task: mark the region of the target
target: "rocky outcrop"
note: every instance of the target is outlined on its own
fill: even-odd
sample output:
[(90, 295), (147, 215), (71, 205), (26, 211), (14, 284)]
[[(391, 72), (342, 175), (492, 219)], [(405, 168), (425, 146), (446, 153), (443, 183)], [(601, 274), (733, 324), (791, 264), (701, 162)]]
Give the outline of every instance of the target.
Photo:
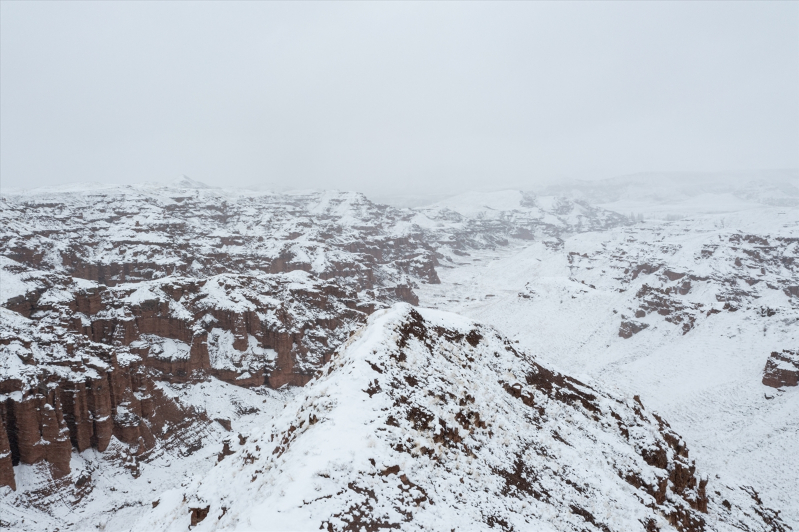
[(626, 223), (615, 213), (560, 199), (547, 208), (533, 196), (521, 194), (519, 208), (499, 216), (468, 217), (443, 207), (412, 211), (374, 204), (360, 194), (331, 192), (300, 194), (236, 194), (181, 186), (170, 188), (135, 187), (27, 196), (3, 196), (0, 210), (0, 265), (5, 279), (14, 279), (16, 289), (0, 305), (31, 322), (10, 319), (0, 350), (11, 362), (0, 379), (3, 420), (7, 444), (0, 438), (0, 479), (10, 486), (14, 479), (8, 464), (49, 462), (57, 476), (68, 470), (70, 449), (106, 449), (112, 437), (141, 449), (152, 446), (164, 399), (153, 388), (153, 379), (179, 384), (210, 376), (241, 386), (303, 386), (373, 311), (398, 300), (418, 305), (417, 283), (440, 283), (436, 270), (444, 250), (505, 246), (513, 237), (526, 240)]
[[(153, 281), (109, 287), (84, 283), (78, 285), (66, 276), (16, 299), (24, 302), (25, 316), (50, 325), (64, 326), (98, 343), (114, 346), (125, 346), (143, 359), (145, 366), (158, 372), (162, 379), (172, 382), (186, 382), (196, 374), (210, 375), (238, 385), (254, 386), (275, 383), (305, 383), (335, 349), (376, 307), (375, 303), (363, 303), (355, 292), (332, 281), (321, 281), (304, 272), (293, 272), (288, 274), (238, 275), (220, 275), (205, 279), (176, 277)], [(394, 296), (417, 301), (410, 287), (399, 286)]]
[(43, 392), (24, 395), (17, 400), (7, 399), (2, 407), (4, 411), (2, 415), (10, 447), (12, 463), (34, 464), (40, 462), (46, 462), (50, 465), (54, 478), (66, 475), (70, 470), (71, 445), (69, 432), (64, 419), (59, 388), (51, 388)]
[(3, 430), (0, 436), (0, 482), (15, 489), (13, 465), (47, 463), (55, 479), (70, 473), (70, 460), (73, 449), (81, 452), (89, 448), (105, 451), (113, 437), (131, 446), (135, 453), (145, 452), (156, 444), (156, 438), (170, 435), (170, 428), (191, 419), (203, 423), (195, 414), (185, 411), (155, 388), (151, 373), (140, 358), (124, 347), (101, 344), (63, 329), (15, 317), (13, 313), (3, 310), (3, 325), (0, 329), (0, 353), (4, 361), (0, 378), (0, 416)]
[[(645, 284), (637, 291), (635, 298), (640, 301), (639, 307), (636, 311), (636, 317), (643, 317), (652, 312), (664, 317), (666, 321), (680, 326), (683, 334), (687, 334), (694, 326), (696, 317), (702, 306), (699, 304), (686, 302), (675, 296), (687, 294), (690, 290), (691, 284), (689, 280), (683, 282), (678, 286), (668, 286), (664, 288), (658, 288)], [(684, 274), (674, 278), (666, 275), (669, 280), (674, 281), (683, 278)]]
[[(134, 191), (129, 188), (86, 195), (57, 194), (43, 202), (4, 197), (0, 218), (5, 227), (0, 233), (0, 246), (4, 256), (27, 266), (43, 270), (57, 269), (71, 276), (109, 286), (148, 281), (169, 276), (191, 276), (203, 278), (224, 273), (245, 273), (260, 272), (274, 274), (305, 271), (322, 280), (331, 280), (359, 291), (390, 288), (381, 294), (391, 302), (408, 295), (394, 293), (393, 286), (411, 287), (415, 279), (437, 284), (436, 255), (424, 230), (409, 223), (413, 213), (370, 203), (363, 195), (350, 193), (322, 193), (221, 198), (213, 191), (187, 195), (183, 190)], [(399, 236), (389, 229), (400, 224), (408, 228)]]
[(774, 388), (779, 388), (787, 386), (795, 386), (799, 385), (799, 351), (793, 350), (784, 350), (781, 352), (772, 352), (766, 364), (762, 381), (763, 384)]
[(415, 302), (414, 283), (440, 283), (436, 270), (443, 251), (504, 246), (514, 239), (525, 240), (559, 236), (571, 232), (599, 230), (628, 223), (624, 216), (579, 202), (552, 198), (542, 201), (531, 194), (517, 193), (517, 208), (470, 217), (441, 206), (410, 210), (375, 204), (359, 193), (317, 192), (303, 194), (237, 193), (209, 189), (189, 190), (178, 187), (143, 187), (113, 188), (75, 193), (4, 195), (0, 211), (0, 248), (2, 255), (28, 267), (58, 272), (108, 286), (149, 281), (171, 276), (204, 278), (225, 273), (251, 274), (258, 273), (276, 274), (304, 271), (321, 280), (332, 281), (361, 293), (361, 301)]
[(618, 336), (627, 339), (647, 328), (648, 324), (635, 321), (622, 321), (619, 329)]
[[(98, 382), (72, 382), (54, 383), (47, 395), (31, 392), (7, 399), (0, 406), (0, 415), (3, 419), (3, 433), (0, 438), (0, 484), (16, 489), (12, 465), (46, 463), (55, 478), (69, 474), (72, 449), (82, 451), (92, 447), (102, 452), (109, 446), (112, 436), (132, 447), (134, 453), (139, 454), (153, 448), (158, 440), (171, 436), (169, 427), (184, 423), (189, 419), (202, 423), (206, 421), (194, 413), (188, 413), (160, 392), (152, 389), (152, 381), (141, 376), (131, 382), (129, 368), (116, 368)], [(144, 395), (141, 389), (148, 389), (150, 395)], [(2, 450), (7, 441), (8, 451)]]
[(184, 411), (155, 387), (156, 380), (181, 383), (212, 376), (240, 386), (303, 386), (375, 306), (361, 304), (350, 289), (330, 281), (321, 281), (304, 272), (260, 276), (222, 275), (204, 279), (182, 278), (109, 286), (73, 281), (69, 276), (39, 272), (5, 260), (3, 274), (17, 274), (30, 289), (6, 302), (0, 333), (0, 405), (4, 439), (0, 439), (0, 481), (15, 488), (13, 465), (47, 463), (56, 479), (69, 473), (71, 452), (93, 448), (105, 452), (113, 437), (130, 447), (134, 456), (147, 452), (171, 434), (170, 428), (198, 416)]
[[(354, 293), (333, 283), (315, 280), (305, 273), (296, 272), (288, 275), (266, 275), (259, 277), (239, 275), (222, 275), (203, 280), (176, 278), (130, 286), (124, 285), (103, 291), (100, 300), (93, 303), (94, 313), (86, 313), (80, 321), (73, 320), (74, 329), (98, 342), (128, 346), (143, 359), (143, 364), (159, 373), (163, 379), (173, 382), (186, 382), (199, 372), (239, 385), (280, 387), (285, 384), (303, 385), (348, 335), (363, 322), (370, 308), (362, 309)], [(163, 349), (164, 339), (175, 340), (178, 349)], [(75, 303), (75, 308), (88, 307), (87, 303)], [(76, 299), (89, 299), (78, 293)]]
[[(569, 251), (567, 255), (571, 279), (585, 285), (622, 293), (631, 290), (634, 295), (627, 303), (635, 321), (624, 317), (618, 333), (621, 338), (629, 338), (662, 319), (685, 336), (714, 314), (757, 308), (764, 317), (769, 318), (781, 311), (763, 305), (756, 300), (781, 292), (791, 299), (797, 295), (796, 280), (799, 275), (799, 245), (794, 239), (774, 234), (750, 234), (732, 230), (708, 231), (707, 243), (692, 243), (689, 249), (696, 248), (696, 252), (686, 253), (683, 235), (692, 230), (690, 223), (675, 222), (667, 226), (651, 227), (630, 226), (619, 230), (622, 237), (602, 243), (601, 251), (594, 249), (588, 252)], [(782, 307), (784, 312), (793, 313), (789, 305)]]

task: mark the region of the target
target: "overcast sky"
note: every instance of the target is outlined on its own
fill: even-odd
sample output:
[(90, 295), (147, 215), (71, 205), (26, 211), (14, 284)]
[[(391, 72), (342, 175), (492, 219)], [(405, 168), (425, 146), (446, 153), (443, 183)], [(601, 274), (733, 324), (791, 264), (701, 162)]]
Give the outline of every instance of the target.
[(1, 2), (0, 9), (0, 187), (38, 186), (80, 181), (122, 182), (167, 181), (183, 174), (214, 185), (320, 187), (387, 192), (517, 186), (566, 177), (592, 178), (644, 171), (709, 171), (799, 167), (799, 2), (440, 3), (204, 2)]

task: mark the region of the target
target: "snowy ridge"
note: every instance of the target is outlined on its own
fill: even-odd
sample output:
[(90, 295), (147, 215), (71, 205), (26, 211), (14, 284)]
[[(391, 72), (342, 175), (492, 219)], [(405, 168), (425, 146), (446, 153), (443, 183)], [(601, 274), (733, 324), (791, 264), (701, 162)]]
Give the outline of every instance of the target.
[(474, 529), (496, 527), (505, 530), (731, 530), (784, 530), (775, 514), (753, 501), (752, 494), (713, 483), (714, 494), (707, 498), (706, 478), (696, 476), (685, 445), (666, 423), (634, 400), (611, 396), (542, 367), (493, 330), (448, 313), (399, 305), (371, 316), (368, 326), (355, 335), (270, 427), (254, 431), (208, 473), (186, 487), (164, 493), (158, 505), (130, 529), (200, 530), (348, 530), (398, 528), (405, 530)]

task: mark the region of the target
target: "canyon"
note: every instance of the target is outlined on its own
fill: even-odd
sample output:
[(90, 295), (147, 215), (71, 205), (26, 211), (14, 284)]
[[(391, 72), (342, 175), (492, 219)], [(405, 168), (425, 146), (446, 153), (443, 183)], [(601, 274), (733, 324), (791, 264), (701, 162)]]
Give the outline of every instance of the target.
[[(747, 191), (747, 207), (683, 215), (677, 220), (647, 219), (620, 214), (612, 199), (511, 191), (460, 196), (414, 209), (375, 204), (359, 193), (324, 191), (282, 193), (211, 188), (185, 178), (170, 185), (82, 186), (3, 194), (0, 200), (0, 314), (0, 489), (1, 525), (29, 529), (131, 528), (256, 528), (259, 522), (303, 523), (346, 531), (359, 526), (422, 529), (439, 520), (465, 516), (459, 526), (495, 526), (510, 530), (555, 514), (570, 516), (552, 530), (622, 530), (634, 526), (618, 516), (630, 514), (642, 530), (789, 529), (799, 518), (790, 488), (799, 478), (799, 470), (784, 462), (796, 445), (799, 428), (789, 415), (797, 405), (799, 294), (799, 216), (795, 205)], [(454, 482), (461, 467), (472, 472), (458, 481), (472, 494), (458, 500), (427, 480), (433, 474)], [(305, 511), (278, 516), (265, 506), (282, 489)], [(615, 486), (618, 508), (606, 516), (588, 500), (602, 496), (601, 483)], [(344, 456), (369, 440), (382, 454), (346, 469)], [(327, 437), (336, 443), (312, 472), (293, 446), (318, 454)], [(748, 416), (761, 417), (737, 446), (728, 439)], [(603, 445), (606, 461), (580, 467), (595, 474), (576, 473), (578, 463)], [(315, 484), (321, 482), (324, 504), (304, 502)], [(238, 499), (224, 502), (218, 488), (237, 485)], [(499, 503), (486, 500), (477, 478), (496, 491)], [(335, 439), (339, 424), (362, 436)], [(284, 486), (283, 469), (304, 480)], [(453, 311), (477, 321), (472, 322), (425, 307)], [(544, 479), (533, 476), (533, 465), (552, 474)], [(509, 431), (511, 426), (527, 426), (524, 438)], [(469, 512), (475, 505), (493, 509), (480, 515)]]

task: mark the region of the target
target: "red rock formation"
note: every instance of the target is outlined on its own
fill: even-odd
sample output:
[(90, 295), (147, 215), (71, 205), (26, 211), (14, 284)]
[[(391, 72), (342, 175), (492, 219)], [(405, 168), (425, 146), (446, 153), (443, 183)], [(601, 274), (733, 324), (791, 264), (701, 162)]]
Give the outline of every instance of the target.
[(799, 385), (799, 351), (789, 350), (784, 350), (781, 352), (772, 352), (766, 363), (762, 383), (767, 386), (778, 388), (785, 386), (795, 386)]
[(419, 303), (418, 298), (410, 286), (399, 285), (394, 289), (397, 298), (401, 300), (409, 303), (413, 305), (418, 305)]
[(12, 451), (8, 437), (8, 432), (6, 428), (6, 407), (4, 402), (0, 402), (0, 486), (9, 486), (12, 490), (16, 490), (16, 485), (13, 467)]
[(195, 526), (206, 518), (210, 510), (210, 506), (207, 506), (203, 508), (190, 508), (190, 518), (191, 516), (190, 525), (191, 527)]
[[(198, 374), (212, 375), (224, 381), (243, 386), (260, 386), (305, 385), (315, 371), (366, 317), (373, 307), (359, 305), (353, 293), (333, 283), (315, 283), (308, 288), (292, 288), (290, 292), (274, 294), (281, 299), (290, 301), (295, 308), (281, 307), (273, 310), (276, 321), (262, 322), (259, 312), (249, 309), (235, 310), (206, 304), (201, 289), (207, 281), (175, 279), (158, 284), (153, 293), (158, 297), (130, 305), (122, 300), (130, 291), (110, 290), (79, 292), (69, 309), (81, 310), (90, 323), (80, 320), (71, 320), (71, 328), (99, 343), (130, 346), (131, 350), (142, 357), (145, 365), (170, 382), (186, 382)], [(208, 332), (213, 328), (233, 332), (233, 349), (244, 352), (249, 348), (249, 336), (254, 337), (260, 347), (277, 351), (277, 361), (256, 367), (215, 367), (211, 364), (208, 348)], [(141, 335), (149, 335), (176, 340), (190, 346), (187, 357), (164, 357), (150, 348)], [(284, 290), (280, 284), (265, 284), (258, 279), (246, 276), (231, 276), (229, 288), (225, 277), (222, 288), (236, 296), (237, 290)], [(415, 295), (408, 286), (397, 286), (395, 297), (415, 299)], [(188, 312), (176, 317), (172, 309), (173, 302), (178, 301)], [(327, 339), (331, 333), (339, 335), (334, 342)], [(252, 294), (245, 292), (239, 299), (253, 298)], [(313, 337), (306, 336), (306, 331), (314, 331)], [(123, 309), (111, 313), (108, 309)], [(310, 361), (305, 361), (310, 356), (317, 357)]]
[(70, 383), (64, 387), (63, 394), (63, 405), (64, 415), (70, 434), (72, 445), (80, 452), (84, 451), (92, 446), (92, 438), (94, 437), (95, 427), (92, 414), (89, 409), (89, 402), (87, 386), (86, 382), (79, 382), (77, 383)]
[(102, 452), (107, 448), (112, 435), (124, 443), (135, 446), (137, 454), (150, 449), (156, 444), (156, 434), (162, 435), (165, 424), (177, 425), (196, 419), (206, 422), (202, 417), (185, 411), (153, 387), (151, 379), (140, 367), (121, 367), (117, 365), (103, 378), (84, 383), (66, 382), (52, 382), (46, 395), (33, 391), (18, 400), (9, 399), (0, 404), (3, 429), (0, 439), (0, 484), (15, 487), (12, 465), (44, 462), (49, 464), (56, 478), (70, 473), (70, 458), (73, 447), (80, 452), (92, 446)]
[(46, 388), (47, 393), (34, 392), (18, 400), (8, 399), (5, 403), (5, 420), (4, 424), (13, 463), (32, 464), (43, 461), (50, 464), (55, 478), (69, 474), (70, 468), (71, 445), (69, 432), (62, 413), (59, 388)]
[[(132, 447), (139, 455), (156, 445), (156, 434), (169, 436), (169, 429), (193, 421), (208, 422), (202, 416), (183, 410), (154, 387), (150, 371), (139, 358), (131, 355), (126, 348), (105, 346), (48, 325), (37, 328), (38, 322), (27, 322), (28, 327), (21, 331), (7, 328), (0, 330), (3, 345), (27, 346), (30, 351), (10, 350), (5, 355), (24, 359), (27, 369), (16, 379), (4, 379), (0, 385), (4, 398), (0, 405), (2, 432), (0, 436), (0, 484), (15, 487), (13, 465), (47, 463), (54, 477), (62, 477), (70, 472), (70, 460), (73, 447), (80, 452), (92, 447), (102, 452), (106, 450), (113, 436)], [(125, 365), (119, 363), (117, 352), (124, 352)], [(65, 354), (61, 346), (71, 346)]]

